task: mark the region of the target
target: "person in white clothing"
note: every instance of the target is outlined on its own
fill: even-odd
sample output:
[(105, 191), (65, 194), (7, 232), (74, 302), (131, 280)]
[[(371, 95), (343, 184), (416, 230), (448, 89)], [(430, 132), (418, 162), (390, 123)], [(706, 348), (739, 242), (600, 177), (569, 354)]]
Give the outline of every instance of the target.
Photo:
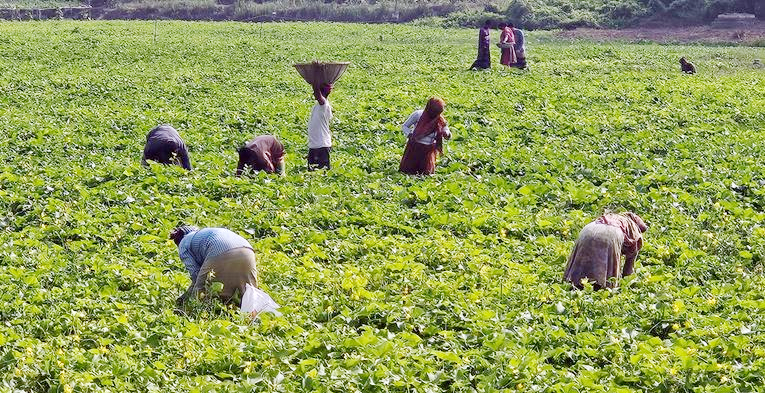
[(308, 125), (308, 169), (312, 170), (325, 168), (330, 170), (330, 160), (329, 155), (332, 144), (332, 139), (329, 124), (333, 116), (332, 112), (332, 108), (327, 98), (332, 89), (332, 85), (328, 84), (324, 84), (320, 86), (314, 86), (314, 96), (317, 102), (312, 109)]

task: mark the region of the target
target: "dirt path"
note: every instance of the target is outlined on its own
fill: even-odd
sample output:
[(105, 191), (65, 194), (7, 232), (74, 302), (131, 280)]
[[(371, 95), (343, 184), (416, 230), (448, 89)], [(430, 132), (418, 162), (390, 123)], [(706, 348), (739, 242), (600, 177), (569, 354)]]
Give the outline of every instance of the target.
[(758, 22), (740, 26), (718, 26), (714, 25), (683, 27), (655, 27), (633, 28), (614, 30), (583, 28), (559, 32), (557, 36), (565, 38), (579, 38), (606, 41), (614, 40), (630, 42), (648, 41), (662, 43), (717, 43), (765, 46), (765, 22)]

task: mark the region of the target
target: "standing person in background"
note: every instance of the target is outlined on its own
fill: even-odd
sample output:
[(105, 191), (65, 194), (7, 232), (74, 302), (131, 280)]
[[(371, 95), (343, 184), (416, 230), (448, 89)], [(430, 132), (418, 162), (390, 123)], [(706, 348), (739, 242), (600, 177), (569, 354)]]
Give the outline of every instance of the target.
[(515, 41), (513, 29), (504, 23), (500, 23), (499, 28), (500, 32), (500, 36), (498, 45), (501, 50), (500, 64), (507, 66), (513, 65), (516, 63), (515, 48), (514, 50)]
[(527, 66), (525, 51), (525, 40), (524, 33), (519, 29), (514, 27), (513, 23), (509, 23), (508, 26), (513, 32), (515, 41), (514, 47), (516, 60), (515, 64), (510, 65), (517, 67), (524, 70)]
[[(178, 247), (179, 256), (189, 273), (191, 280), (191, 284), (186, 292), (177, 299), (177, 304), (182, 305), (190, 298), (200, 292), (206, 291), (208, 282), (220, 282), (224, 285), (219, 295), (220, 299), (226, 303), (240, 300), (245, 291), (246, 283), (258, 288), (256, 261), (254, 252), (248, 241), (232, 231), (222, 228), (208, 228), (200, 229), (194, 226), (180, 226), (171, 231), (170, 237)], [(237, 291), (239, 299), (235, 298)]]
[(253, 171), (264, 171), (268, 173), (277, 173), (284, 176), (285, 168), (285, 153), (283, 145), (276, 137), (269, 135), (263, 135), (255, 138), (238, 149), (239, 159), (236, 172), (237, 178), (243, 174), (245, 166), (249, 165)]
[[(596, 289), (615, 287), (618, 283), (613, 281), (633, 273), (635, 260), (643, 244), (643, 239), (642, 235), (648, 228), (642, 218), (631, 212), (620, 214), (605, 214), (585, 226), (581, 231), (568, 261), (564, 275), (564, 281), (569, 282), (577, 288), (582, 289), (582, 280), (591, 281)], [(621, 263), (622, 254), (626, 258), (622, 269)]]
[(451, 135), (447, 124), (442, 114), (445, 104), (443, 100), (433, 96), (428, 102), (424, 110), (415, 110), (402, 126), (403, 133), (407, 136), (407, 144), (399, 168), (400, 172), (413, 175), (430, 175), (434, 173), (437, 156), (443, 153), (443, 139), (449, 139)]
[(177, 130), (168, 124), (163, 124), (152, 129), (147, 135), (145, 146), (142, 158), (142, 165), (148, 166), (147, 159), (168, 165), (173, 164), (179, 165), (187, 170), (192, 170), (187, 149)]
[(470, 70), (487, 69), (491, 67), (490, 54), (490, 32), (491, 22), (490, 20), (486, 20), (483, 26), (479, 29), (478, 42), (478, 53), (476, 61), (470, 66)]
[(332, 84), (323, 84), (320, 86), (313, 86), (314, 96), (317, 102), (312, 109), (308, 125), (308, 169), (312, 170), (325, 168), (330, 170), (330, 154), (332, 143), (332, 139), (329, 124), (333, 116), (332, 109), (327, 97), (332, 91)]

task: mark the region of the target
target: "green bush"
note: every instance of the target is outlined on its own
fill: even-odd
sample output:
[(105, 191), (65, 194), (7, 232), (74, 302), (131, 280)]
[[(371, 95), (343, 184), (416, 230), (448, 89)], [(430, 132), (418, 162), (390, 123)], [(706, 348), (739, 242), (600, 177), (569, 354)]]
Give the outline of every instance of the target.
[(459, 27), (472, 27), (476, 28), (482, 26), (486, 20), (491, 20), (495, 25), (500, 21), (507, 19), (506, 16), (498, 13), (473, 11), (471, 12), (458, 12), (450, 14), (443, 20), (443, 26), (448, 28)]
[(531, 14), (533, 16), (534, 10), (531, 4), (526, 0), (513, 0), (505, 12), (511, 21), (516, 21), (519, 23), (526, 22)]

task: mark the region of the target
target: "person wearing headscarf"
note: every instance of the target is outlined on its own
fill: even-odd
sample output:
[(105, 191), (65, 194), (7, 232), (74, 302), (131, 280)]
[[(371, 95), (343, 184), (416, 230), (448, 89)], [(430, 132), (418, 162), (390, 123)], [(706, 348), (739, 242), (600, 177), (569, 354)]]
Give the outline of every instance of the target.
[(441, 98), (431, 97), (423, 110), (417, 110), (411, 114), (402, 126), (403, 133), (407, 138), (407, 143), (400, 163), (399, 172), (414, 175), (430, 175), (434, 173), (437, 156), (443, 154), (443, 140), (452, 138), (446, 121), (442, 114), (445, 106), (444, 102)]
[(177, 130), (168, 124), (163, 124), (154, 128), (147, 134), (145, 146), (142, 159), (142, 165), (148, 166), (147, 160), (155, 161), (166, 165), (175, 164), (180, 166), (187, 170), (192, 170), (187, 149)]
[(332, 136), (329, 128), (329, 124), (333, 116), (332, 107), (327, 97), (332, 92), (332, 85), (326, 83), (319, 86), (313, 86), (314, 96), (317, 102), (312, 109), (308, 125), (308, 170), (323, 169), (330, 169), (330, 153), (332, 145)]
[(210, 282), (219, 282), (223, 284), (223, 289), (218, 295), (223, 302), (228, 303), (234, 302), (238, 307), (247, 284), (258, 287), (256, 260), (254, 252), (248, 241), (234, 232), (224, 228), (208, 228), (200, 229), (194, 226), (179, 226), (170, 232), (170, 237), (178, 247), (179, 255), (191, 278), (191, 283), (187, 291), (177, 299), (177, 305), (183, 305), (189, 298), (206, 291)]
[(268, 173), (278, 173), (283, 176), (285, 169), (285, 153), (283, 145), (276, 137), (268, 135), (263, 135), (255, 138), (238, 149), (239, 158), (236, 173), (237, 177), (241, 176), (245, 170), (245, 166), (249, 166), (254, 171), (264, 171)]
[(469, 69), (476, 70), (487, 69), (491, 67), (490, 52), (490, 34), (491, 22), (490, 20), (486, 20), (483, 26), (479, 29), (478, 42), (478, 52), (476, 61), (471, 66)]
[(501, 52), (500, 64), (507, 66), (515, 65), (516, 61), (515, 50), (514, 51), (515, 40), (514, 36), (513, 29), (506, 24), (502, 22), (499, 26), (500, 32), (501, 30), (498, 47), (499, 45)]
[[(649, 228), (642, 218), (631, 212), (620, 214), (608, 213), (587, 224), (581, 231), (570, 256), (564, 274), (564, 281), (572, 283), (576, 288), (583, 288), (582, 280), (592, 282), (595, 289), (615, 287), (622, 277), (633, 273), (635, 260), (643, 244), (643, 233)], [(625, 257), (623, 266), (621, 256)]]

